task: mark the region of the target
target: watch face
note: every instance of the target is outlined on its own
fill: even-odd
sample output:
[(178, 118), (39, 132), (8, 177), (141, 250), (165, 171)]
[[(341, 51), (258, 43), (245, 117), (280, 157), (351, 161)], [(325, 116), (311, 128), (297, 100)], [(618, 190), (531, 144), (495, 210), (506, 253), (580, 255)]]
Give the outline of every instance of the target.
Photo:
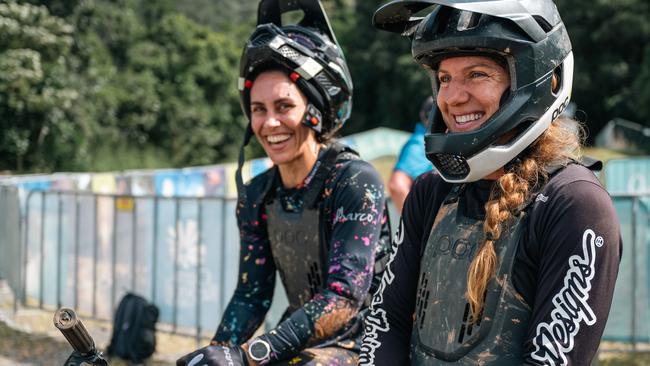
[(249, 347), (249, 354), (253, 360), (258, 361), (262, 361), (268, 358), (270, 351), (270, 347), (268, 343), (262, 340), (255, 340)]

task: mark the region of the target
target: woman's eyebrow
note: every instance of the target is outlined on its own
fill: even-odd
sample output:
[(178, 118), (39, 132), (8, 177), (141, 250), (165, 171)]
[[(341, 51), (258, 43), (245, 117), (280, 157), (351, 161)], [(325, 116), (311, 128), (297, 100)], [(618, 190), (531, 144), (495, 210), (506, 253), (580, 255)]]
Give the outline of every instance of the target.
[[(495, 70), (499, 69), (498, 68), (498, 66), (486, 63), (477, 63), (466, 66), (460, 70), (462, 71), (466, 71), (473, 68), (479, 67), (483, 67)], [(442, 68), (438, 70), (438, 73), (442, 72), (444, 73), (448, 73), (450, 72)]]
[(276, 104), (286, 102), (291, 102), (293, 101), (289, 98), (285, 97), (280, 97), (282, 98), (279, 98), (275, 100), (274, 99), (274, 104)]
[[(284, 103), (288, 102), (292, 103), (292, 100), (289, 98), (285, 97), (281, 97), (272, 101), (273, 104)], [(264, 105), (265, 103), (261, 101), (257, 101), (253, 100), (250, 102), (252, 106), (253, 104), (257, 105)]]

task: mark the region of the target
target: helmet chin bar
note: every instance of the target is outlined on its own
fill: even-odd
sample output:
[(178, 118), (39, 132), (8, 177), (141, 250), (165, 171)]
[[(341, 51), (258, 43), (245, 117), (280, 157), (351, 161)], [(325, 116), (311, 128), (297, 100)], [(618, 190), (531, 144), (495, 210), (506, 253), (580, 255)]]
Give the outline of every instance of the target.
[[(445, 181), (452, 183), (460, 183), (473, 182), (481, 179), (505, 166), (509, 162), (514, 159), (548, 129), (552, 122), (560, 116), (569, 103), (572, 87), (574, 58), (570, 51), (562, 64), (562, 84), (554, 102), (539, 119), (531, 124), (528, 129), (507, 145), (493, 145), (468, 158), (457, 155), (445, 154), (433, 154), (438, 155), (438, 159), (446, 159), (445, 161), (433, 162), (440, 174)], [(461, 175), (466, 172), (465, 176)], [(486, 123), (490, 123), (489, 119)]]

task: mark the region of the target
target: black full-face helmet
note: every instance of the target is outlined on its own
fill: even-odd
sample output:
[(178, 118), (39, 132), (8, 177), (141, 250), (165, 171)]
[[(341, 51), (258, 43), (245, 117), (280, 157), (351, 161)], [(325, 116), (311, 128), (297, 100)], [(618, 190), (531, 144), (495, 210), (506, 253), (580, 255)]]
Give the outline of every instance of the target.
[[(316, 131), (317, 135), (333, 133), (343, 125), (350, 115), (353, 89), (352, 80), (342, 51), (331, 28), (328, 18), (319, 0), (262, 0), (259, 5), (257, 27), (245, 45), (241, 58), (239, 85), (241, 105), (244, 112), (250, 119), (250, 93), (254, 80), (261, 72), (271, 69), (278, 69), (286, 71), (288, 76), (294, 81), (308, 100), (308, 108), (303, 123)], [(304, 17), (297, 25), (282, 25), (282, 14), (295, 10), (302, 10)]]
[[(503, 95), (499, 110), (477, 130), (449, 134), (436, 103), (430, 115), (430, 130), (425, 137), (426, 154), (446, 181), (455, 183), (476, 181), (505, 166), (519, 155), (541, 135), (568, 105), (572, 86), (573, 70), (573, 59), (570, 40), (554, 3), (550, 0), (395, 0), (376, 10), (373, 21), (377, 28), (411, 37), (413, 58), (432, 76), (433, 94), (437, 95), (438, 87), (436, 71), (442, 59), (459, 56), (487, 56), (502, 61), (510, 75), (511, 86)], [(424, 16), (417, 16), (428, 8), (433, 9)], [(505, 134), (515, 134), (506, 140)]]
[[(342, 50), (337, 41), (323, 7), (319, 0), (261, 0), (259, 4), (257, 26), (244, 47), (240, 62), (239, 87), (241, 106), (249, 121), (240, 150), (238, 166), (235, 176), (239, 202), (245, 202), (247, 198), (242, 176), (245, 148), (253, 134), (250, 122), (250, 91), (257, 76), (264, 71), (279, 69), (285, 71), (290, 78), (298, 87), (308, 100), (307, 110), (302, 122), (315, 131), (317, 136), (330, 135), (342, 127), (351, 114), (353, 89), (352, 80)], [(299, 24), (282, 25), (282, 14), (300, 10), (304, 15)]]

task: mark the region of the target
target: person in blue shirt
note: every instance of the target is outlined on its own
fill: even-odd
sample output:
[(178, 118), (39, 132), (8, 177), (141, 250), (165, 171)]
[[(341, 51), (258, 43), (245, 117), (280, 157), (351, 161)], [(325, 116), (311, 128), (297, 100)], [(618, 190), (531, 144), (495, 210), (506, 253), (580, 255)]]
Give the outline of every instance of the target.
[(428, 116), (433, 104), (433, 99), (430, 95), (424, 101), (421, 106), (419, 114), (420, 121), (416, 123), (415, 129), (409, 139), (402, 148), (390, 178), (388, 185), (391, 198), (397, 210), (401, 213), (403, 204), (406, 197), (409, 192), (414, 181), (418, 176), (433, 169), (431, 162), (426, 157), (424, 149), (424, 136), (426, 132), (428, 124)]

